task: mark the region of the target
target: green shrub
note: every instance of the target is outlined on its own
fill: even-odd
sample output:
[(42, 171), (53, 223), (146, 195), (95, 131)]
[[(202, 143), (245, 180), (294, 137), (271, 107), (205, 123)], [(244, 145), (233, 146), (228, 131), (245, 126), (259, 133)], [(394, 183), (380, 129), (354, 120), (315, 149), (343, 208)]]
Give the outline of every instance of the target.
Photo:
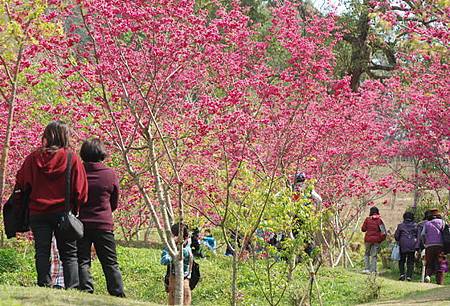
[(368, 302), (373, 301), (379, 299), (382, 286), (376, 274), (369, 274), (365, 282), (365, 289), (363, 293), (361, 301), (364, 302)]
[[(445, 203), (447, 202), (440, 203), (433, 195), (429, 193), (425, 193), (420, 199), (418, 204), (415, 210), (414, 210), (412, 206), (408, 207), (407, 211), (411, 211), (414, 212), (414, 217), (416, 222), (419, 222), (423, 220), (424, 215), (426, 211), (433, 208), (437, 208), (442, 214), (446, 211), (446, 207)], [(445, 214), (443, 214), (444, 219), (445, 218)], [(448, 215), (447, 218), (448, 220)]]
[(34, 284), (36, 279), (36, 272), (35, 272), (33, 252), (29, 252), (30, 248), (25, 248), (21, 250), (18, 250), (14, 248), (2, 248), (0, 251), (0, 284), (30, 286)]
[(19, 270), (21, 265), (21, 259), (19, 255), (16, 250), (12, 249), (0, 249), (0, 274), (1, 274), (9, 272), (14, 272)]

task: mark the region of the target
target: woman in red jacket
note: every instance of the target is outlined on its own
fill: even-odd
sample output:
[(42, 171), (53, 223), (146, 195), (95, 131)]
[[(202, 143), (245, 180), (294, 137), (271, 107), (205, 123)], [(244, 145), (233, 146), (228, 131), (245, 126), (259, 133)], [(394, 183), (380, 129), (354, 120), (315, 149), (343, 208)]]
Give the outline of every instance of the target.
[(52, 236), (55, 235), (60, 256), (63, 266), (65, 289), (77, 288), (79, 284), (76, 241), (67, 241), (57, 232), (57, 224), (65, 209), (64, 203), (65, 195), (65, 176), (68, 153), (72, 153), (71, 169), (71, 195), (70, 202), (74, 210), (87, 201), (88, 189), (86, 172), (80, 159), (69, 149), (70, 141), (69, 127), (61, 121), (52, 121), (45, 129), (42, 138), (42, 146), (27, 156), (16, 177), (15, 191), (20, 195), (31, 190), (29, 201), (30, 225), (35, 241), (35, 261), (37, 273), (37, 282), (38, 286), (50, 287), (52, 283), (50, 275), (50, 251)]
[(377, 207), (371, 207), (370, 210), (369, 217), (366, 218), (363, 224), (361, 229), (365, 234), (365, 258), (364, 256), (365, 264), (365, 268), (362, 273), (377, 273), (377, 256), (379, 249), (380, 244), (386, 237), (386, 231), (385, 226), (380, 216), (379, 211)]

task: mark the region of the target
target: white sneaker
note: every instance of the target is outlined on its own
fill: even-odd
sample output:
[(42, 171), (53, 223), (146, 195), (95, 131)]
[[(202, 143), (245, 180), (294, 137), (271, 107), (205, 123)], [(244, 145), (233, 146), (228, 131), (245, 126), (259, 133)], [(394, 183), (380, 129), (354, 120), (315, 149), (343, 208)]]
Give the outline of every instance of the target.
[(362, 271), (363, 274), (370, 274), (370, 270), (365, 269), (365, 270)]
[(431, 279), (430, 276), (426, 276), (424, 279), (425, 284), (426, 283), (430, 283)]

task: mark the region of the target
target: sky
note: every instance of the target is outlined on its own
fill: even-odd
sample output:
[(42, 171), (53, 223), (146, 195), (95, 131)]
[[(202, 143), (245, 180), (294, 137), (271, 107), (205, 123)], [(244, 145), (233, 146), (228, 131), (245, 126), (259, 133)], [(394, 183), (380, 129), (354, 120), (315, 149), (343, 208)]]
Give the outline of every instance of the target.
[(311, 0), (311, 1), (315, 7), (321, 11), (326, 11), (330, 9), (330, 7), (335, 7), (336, 9), (337, 14), (338, 14), (342, 13), (345, 9), (345, 7), (343, 4), (343, 0)]

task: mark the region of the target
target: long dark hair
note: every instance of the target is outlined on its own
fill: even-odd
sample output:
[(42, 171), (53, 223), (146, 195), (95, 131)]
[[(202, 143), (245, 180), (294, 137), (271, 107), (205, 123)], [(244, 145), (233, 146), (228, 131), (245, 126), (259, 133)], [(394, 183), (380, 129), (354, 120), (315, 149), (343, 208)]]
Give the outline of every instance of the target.
[(70, 132), (69, 128), (67, 124), (58, 120), (56, 120), (49, 123), (46, 127), (43, 134), (42, 138), (46, 140), (45, 148), (51, 150), (56, 150), (62, 148), (68, 148), (70, 144)]

